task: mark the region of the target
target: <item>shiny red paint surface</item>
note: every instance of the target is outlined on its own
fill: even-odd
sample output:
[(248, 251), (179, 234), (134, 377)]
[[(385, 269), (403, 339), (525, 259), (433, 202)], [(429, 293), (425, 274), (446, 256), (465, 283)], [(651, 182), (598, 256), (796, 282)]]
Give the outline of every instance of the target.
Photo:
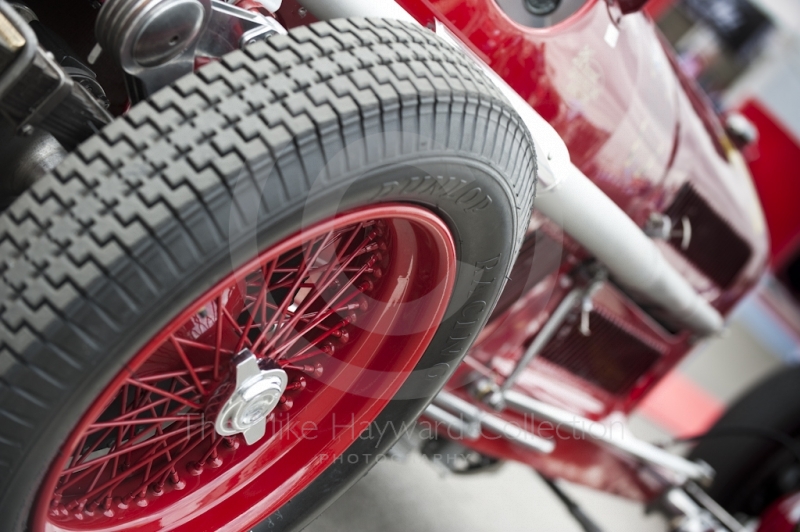
[[(667, 243), (657, 243), (667, 258), (692, 286), (725, 315), (748, 292), (762, 275), (767, 257), (767, 235), (761, 210), (742, 156), (732, 148), (712, 107), (696, 86), (677, 70), (676, 62), (664, 46), (652, 21), (640, 12), (624, 16), (600, 0), (590, 0), (570, 18), (545, 30), (525, 27), (511, 20), (493, 0), (399, 0), (423, 25), (438, 20), (476, 52), (558, 131), (568, 146), (573, 162), (641, 226), (652, 214), (665, 211), (688, 182), (753, 250), (750, 259), (727, 289), (718, 286)], [(658, 362), (624, 395), (614, 395), (540, 358), (533, 361), (515, 386), (517, 390), (593, 419), (628, 413), (695, 345), (688, 331), (667, 331), (617, 290), (606, 288), (597, 297), (597, 304), (613, 309), (623, 327), (635, 329), (664, 348)], [(587, 254), (548, 222), (533, 218), (530, 230), (544, 227), (562, 243), (561, 263), (534, 285), (527, 288), (516, 304), (490, 322), (472, 349), (470, 363), (461, 367), (447, 387), (455, 390), (476, 378), (475, 368), (502, 381), (569, 288), (563, 284), (567, 275)], [(543, 457), (496, 439), (482, 439), (473, 445), (487, 454), (528, 463), (548, 474), (639, 499), (647, 499), (658, 493), (658, 485), (624, 459), (585, 440), (559, 439), (554, 455)], [(520, 421), (506, 410), (499, 415), (512, 421)]]
[(787, 496), (781, 499), (768, 508), (762, 516), (756, 532), (796, 532), (800, 523), (800, 492)]
[[(424, 22), (434, 15), (469, 45), (559, 132), (570, 150), (572, 161), (637, 222), (643, 225), (651, 213), (664, 211), (684, 183), (691, 182), (754, 248), (753, 258), (737, 284), (725, 293), (715, 293), (694, 269), (678, 257), (670, 257), (698, 288), (725, 311), (760, 277), (767, 248), (762, 216), (748, 181), (746, 169), (729, 158), (733, 152), (707, 100), (691, 82), (678, 74), (671, 56), (665, 51), (654, 24), (642, 14), (633, 14), (614, 19), (605, 2), (590, 0), (568, 20), (548, 29), (526, 28), (510, 20), (493, 0), (400, 0), (401, 4)], [(620, 31), (614, 48), (604, 38), (610, 26)]]
[(795, 254), (800, 246), (800, 211), (797, 207), (797, 200), (800, 196), (800, 180), (798, 174), (797, 161), (800, 161), (800, 139), (795, 138), (767, 109), (756, 100), (748, 100), (742, 104), (739, 110), (755, 125), (759, 133), (759, 139), (745, 150), (745, 155), (753, 175), (754, 181), (764, 208), (771, 239), (771, 254), (773, 266), (778, 270)]
[(653, 20), (657, 20), (671, 7), (675, 0), (649, 0), (645, 6), (644, 10)]
[[(41, 488), (34, 515), (33, 532), (79, 531), (248, 530), (309, 484), (355, 440), (395, 394), (424, 353), (447, 307), (455, 278), (456, 250), (450, 231), (441, 219), (423, 207), (388, 204), (363, 208), (314, 225), (272, 247), (230, 274), (178, 315), (139, 351), (88, 410), (54, 461)], [(213, 446), (224, 441), (214, 433), (214, 390), (222, 390), (229, 377), (225, 363), (243, 346), (289, 373), (290, 383), (304, 381), (274, 413), (264, 438), (249, 447), (238, 435), (228, 439), (238, 445)], [(183, 400), (203, 404), (197, 427), (186, 421), (186, 429), (159, 422), (156, 429), (119, 434), (107, 453), (97, 457), (85, 438), (110, 418), (101, 416), (110, 411), (114, 421), (129, 419), (112, 404), (120, 397), (127, 398), (131, 381), (138, 386), (180, 372), (195, 381), (190, 394), (175, 391)], [(157, 466), (166, 475), (155, 491), (161, 473), (139, 479), (141, 465), (168, 448), (174, 449)], [(173, 435), (168, 446), (160, 442), (140, 450), (127, 450), (125, 441), (154, 441), (162, 430)], [(321, 343), (334, 328), (349, 331), (336, 342)], [(131, 458), (122, 468), (117, 461), (114, 444)], [(291, 298), (281, 297), (287, 283), (300, 289)], [(253, 323), (265, 325), (256, 338), (246, 333)], [(254, 272), (269, 281), (250, 289)], [(101, 503), (99, 507), (81, 504), (88, 494)], [(152, 387), (141, 400), (147, 406), (151, 393), (168, 397)], [(243, 313), (250, 293), (256, 293), (250, 313)], [(81, 481), (65, 492), (64, 484), (72, 478)], [(205, 442), (218, 451), (207, 460)], [(85, 470), (92, 473), (83, 480), (78, 478)], [(70, 478), (64, 470), (76, 469)], [(123, 498), (131, 489), (135, 497)]]

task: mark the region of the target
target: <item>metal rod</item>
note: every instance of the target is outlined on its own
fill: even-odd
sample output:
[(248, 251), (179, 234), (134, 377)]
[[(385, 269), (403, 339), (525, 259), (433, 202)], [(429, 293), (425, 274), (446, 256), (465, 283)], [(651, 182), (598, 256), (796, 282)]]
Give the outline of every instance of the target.
[(397, 19), (413, 23), (418, 23), (413, 17), (393, 0), (346, 0), (341, 2), (329, 0), (299, 0), (298, 2), (319, 20), (328, 20), (336, 18), (359, 17), (373, 17)]
[(701, 506), (710, 512), (720, 523), (733, 532), (743, 532), (746, 530), (744, 526), (713, 499), (699, 486), (695, 483), (689, 480), (683, 487), (686, 492)]
[(503, 394), (504, 403), (511, 409), (521, 413), (537, 416), (555, 423), (570, 426), (574, 433), (578, 433), (583, 436), (605, 444), (621, 452), (639, 459), (644, 462), (662, 467), (690, 479), (704, 481), (713, 478), (713, 471), (707, 464), (694, 462), (673, 454), (635, 437), (628, 432), (618, 437), (614, 437), (610, 427), (577, 415), (557, 407), (539, 401), (517, 392), (509, 390)]
[(580, 506), (551, 479), (540, 474), (540, 476), (543, 480), (564, 505), (568, 511), (585, 532), (602, 532), (602, 530), (583, 510)]
[(500, 387), (499, 392), (502, 393), (510, 389), (521, 373), (529, 364), (542, 350), (555, 334), (570, 312), (580, 301), (587, 291), (587, 287), (576, 287), (565, 296), (553, 312), (550, 317), (533, 340), (509, 376), (505, 379)]
[(434, 400), (435, 404), (458, 414), (471, 421), (475, 421), (488, 430), (533, 451), (545, 453), (551, 453), (555, 448), (555, 442), (540, 437), (513, 423), (491, 414), (472, 404), (448, 392), (440, 392)]
[(434, 421), (447, 426), (449, 430), (456, 432), (455, 436), (471, 439), (476, 439), (479, 435), (481, 427), (477, 424), (473, 424), (466, 421), (463, 418), (456, 416), (434, 404), (429, 404), (425, 410), (425, 416)]

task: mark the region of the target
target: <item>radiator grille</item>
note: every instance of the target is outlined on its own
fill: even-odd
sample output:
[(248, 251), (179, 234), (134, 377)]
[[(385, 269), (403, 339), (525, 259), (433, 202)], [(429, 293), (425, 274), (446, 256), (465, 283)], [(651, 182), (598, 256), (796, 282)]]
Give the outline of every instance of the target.
[(679, 227), (683, 217), (688, 218), (691, 226), (691, 239), (687, 249), (681, 249), (681, 235), (675, 235), (669, 241), (672, 246), (679, 251), (702, 272), (721, 287), (726, 288), (732, 284), (738, 274), (751, 257), (752, 250), (745, 240), (720, 216), (714, 211), (690, 185), (686, 184), (682, 187), (674, 201), (665, 214)]
[(580, 332), (578, 312), (573, 313), (561, 328), (556, 336), (543, 350), (540, 356), (545, 359), (565, 368), (574, 374), (614, 394), (621, 395), (629, 392), (641, 376), (645, 374), (662, 355), (665, 349), (651, 344), (629, 333), (596, 310), (590, 313), (590, 336), (585, 336)]

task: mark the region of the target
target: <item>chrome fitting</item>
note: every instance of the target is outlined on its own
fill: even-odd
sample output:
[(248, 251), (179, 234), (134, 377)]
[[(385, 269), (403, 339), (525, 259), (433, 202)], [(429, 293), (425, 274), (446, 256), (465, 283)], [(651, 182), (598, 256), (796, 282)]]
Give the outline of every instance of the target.
[(183, 75), (192, 72), (194, 68), (195, 49), (209, 21), (212, 9), (210, 0), (109, 0), (103, 4), (96, 21), (95, 32), (100, 46), (113, 56), (115, 60), (130, 77), (128, 89), (132, 100), (139, 101)]
[(284, 370), (277, 368), (262, 370), (254, 354), (246, 349), (234, 357), (232, 362), (235, 369), (235, 387), (217, 414), (215, 425), (216, 432), (223, 437), (242, 433), (248, 445), (252, 445), (265, 435), (267, 417), (278, 405), (288, 383), (288, 377)]

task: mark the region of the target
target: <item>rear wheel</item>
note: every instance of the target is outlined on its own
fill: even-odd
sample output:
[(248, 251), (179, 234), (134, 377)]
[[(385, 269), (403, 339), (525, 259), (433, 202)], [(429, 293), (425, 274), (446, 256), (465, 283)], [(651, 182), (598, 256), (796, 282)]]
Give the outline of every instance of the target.
[(413, 421), (445, 381), (487, 319), (505, 279), (527, 225), (533, 195), (535, 160), (525, 127), (478, 70), (426, 30), (395, 22), (355, 20), (314, 24), (235, 53), (160, 92), (93, 137), (0, 216), (0, 333), (0, 530), (34, 530), (247, 530), (263, 519), (272, 530), (303, 525), (360, 477)]
[(800, 367), (783, 368), (760, 383), (734, 403), (691, 453), (691, 458), (705, 460), (716, 470), (716, 476), (708, 492), (730, 512), (741, 516), (758, 517), (773, 503), (789, 494), (800, 491)]

